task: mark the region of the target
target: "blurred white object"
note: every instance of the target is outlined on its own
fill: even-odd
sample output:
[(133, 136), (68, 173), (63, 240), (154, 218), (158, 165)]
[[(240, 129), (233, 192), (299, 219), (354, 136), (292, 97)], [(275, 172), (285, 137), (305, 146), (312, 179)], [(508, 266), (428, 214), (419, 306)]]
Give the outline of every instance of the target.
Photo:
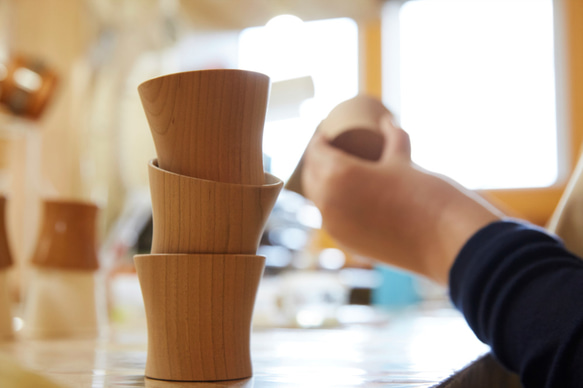
[(267, 121), (283, 120), (295, 117), (300, 117), (300, 106), (304, 101), (314, 97), (314, 83), (311, 76), (303, 76), (305, 77), (293, 78), (272, 83), (266, 120)]
[(67, 270), (49, 268), (33, 267), (31, 271), (30, 286), (25, 306), (23, 335), (30, 338), (53, 338), (57, 337), (84, 338), (94, 338), (100, 336), (100, 328), (104, 328), (105, 313), (103, 301), (97, 297), (105, 294), (98, 291), (97, 287), (102, 287), (102, 282), (98, 281), (99, 274), (93, 271)]
[(340, 283), (338, 273), (326, 272), (315, 272), (299, 271), (287, 273), (281, 277), (281, 306), (283, 314), (289, 323), (306, 328), (338, 325), (337, 314), (337, 309), (348, 302), (348, 289)]

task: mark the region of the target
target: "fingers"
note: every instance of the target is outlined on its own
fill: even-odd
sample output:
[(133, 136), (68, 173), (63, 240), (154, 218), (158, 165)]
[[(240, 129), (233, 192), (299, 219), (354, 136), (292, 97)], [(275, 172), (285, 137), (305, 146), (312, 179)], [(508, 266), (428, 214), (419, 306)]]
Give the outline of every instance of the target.
[(381, 161), (393, 160), (396, 158), (402, 159), (406, 161), (411, 161), (411, 148), (409, 135), (395, 123), (394, 118), (390, 115), (385, 115), (381, 120), (380, 125), (381, 131), (384, 136), (385, 142), (383, 155), (381, 157)]
[(307, 197), (313, 201), (318, 206), (328, 190), (332, 190), (335, 185), (343, 183), (347, 171), (354, 170), (354, 168), (365, 163), (360, 159), (332, 146), (323, 134), (316, 132), (310, 142), (304, 154), (302, 170), (302, 186)]
[(324, 134), (316, 132), (312, 138), (305, 152), (305, 158), (304, 162), (315, 167), (326, 168), (330, 168), (334, 166), (339, 166), (365, 164), (363, 163), (367, 162), (363, 160), (331, 145)]

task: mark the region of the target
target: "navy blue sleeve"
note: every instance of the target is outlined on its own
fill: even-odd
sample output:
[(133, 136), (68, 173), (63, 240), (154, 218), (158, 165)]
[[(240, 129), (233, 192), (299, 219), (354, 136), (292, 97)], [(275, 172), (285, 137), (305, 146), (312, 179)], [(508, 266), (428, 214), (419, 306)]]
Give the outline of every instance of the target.
[(454, 304), (464, 315), (469, 324), (480, 340), (490, 345), (495, 356), (504, 366), (520, 375), (523, 385), (527, 388), (537, 387), (556, 388), (583, 387), (583, 261), (566, 250), (559, 239), (534, 226), (519, 222), (501, 221), (490, 224), (476, 233), (461, 250), (450, 272), (450, 295)]

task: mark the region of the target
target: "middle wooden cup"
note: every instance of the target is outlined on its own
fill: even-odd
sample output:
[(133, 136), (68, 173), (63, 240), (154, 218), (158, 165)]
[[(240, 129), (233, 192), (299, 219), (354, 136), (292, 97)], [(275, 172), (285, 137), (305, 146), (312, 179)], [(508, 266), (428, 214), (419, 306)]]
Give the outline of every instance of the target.
[(156, 158), (149, 163), (150, 190), (152, 199), (153, 217), (153, 230), (152, 253), (174, 253), (255, 254), (268, 217), (283, 186), (283, 181), (265, 172), (265, 184), (253, 185), (231, 184), (179, 175), (159, 168)]

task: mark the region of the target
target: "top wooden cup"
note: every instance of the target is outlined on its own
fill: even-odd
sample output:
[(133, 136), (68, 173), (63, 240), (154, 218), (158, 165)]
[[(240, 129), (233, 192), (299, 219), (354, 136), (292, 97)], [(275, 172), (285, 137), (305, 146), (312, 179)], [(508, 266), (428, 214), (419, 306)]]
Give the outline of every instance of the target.
[(160, 168), (181, 175), (220, 182), (259, 185), (264, 184), (264, 176), (262, 156), (262, 137), (269, 92), (270, 80), (266, 75), (255, 72), (232, 70), (205, 70), (173, 74), (152, 79), (141, 84), (138, 89), (154, 140)]

